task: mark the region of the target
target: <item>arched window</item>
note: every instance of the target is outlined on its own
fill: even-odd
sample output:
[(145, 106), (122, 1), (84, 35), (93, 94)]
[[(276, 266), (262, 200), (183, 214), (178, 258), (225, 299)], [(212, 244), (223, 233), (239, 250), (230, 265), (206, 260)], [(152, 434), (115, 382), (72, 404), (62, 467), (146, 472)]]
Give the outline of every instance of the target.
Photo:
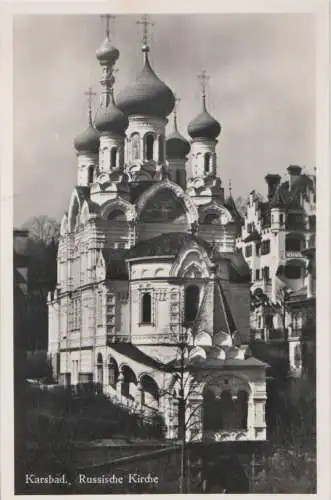
[(118, 368), (116, 363), (114, 359), (110, 357), (109, 359), (108, 366), (108, 384), (114, 388), (116, 388), (116, 386), (118, 378)]
[(144, 293), (142, 297), (142, 323), (146, 324), (150, 324), (151, 322), (151, 294), (149, 293)]
[(179, 186), (181, 183), (181, 174), (180, 170), (176, 170), (176, 182)]
[(114, 147), (111, 150), (111, 167), (116, 167), (117, 163), (117, 149), (118, 148)]
[(235, 427), (234, 422), (235, 424), (234, 406), (231, 392), (228, 390), (226, 390), (221, 393), (220, 398), (220, 399), (222, 410), (221, 428), (224, 429), (232, 429)]
[(93, 179), (94, 169), (92, 165), (91, 164), (88, 168), (88, 184), (89, 184), (93, 183)]
[(204, 158), (204, 169), (205, 173), (209, 173), (210, 172), (211, 162), (211, 154), (209, 153), (205, 153)]
[(102, 149), (102, 154), (101, 169), (102, 171), (106, 171), (109, 167), (110, 163), (110, 152), (108, 147), (106, 147)]
[(191, 285), (186, 288), (185, 293), (185, 322), (193, 322), (196, 318), (198, 312), (199, 302), (199, 298), (200, 292), (199, 288), (195, 285)]
[(158, 141), (158, 149), (159, 161), (161, 164), (164, 160), (164, 140), (163, 136), (159, 136)]
[(236, 419), (238, 428), (243, 429), (247, 429), (247, 425), (248, 405), (248, 396), (247, 392), (243, 390), (239, 390), (237, 396), (235, 407)]
[(146, 146), (146, 160), (151, 160), (153, 159), (154, 143), (154, 136), (150, 134), (149, 133), (146, 137), (145, 148)]
[(97, 383), (103, 385), (103, 359), (101, 353), (99, 353), (97, 359)]
[(132, 160), (134, 161), (139, 159), (140, 153), (140, 139), (139, 134), (135, 133), (131, 136), (132, 155)]

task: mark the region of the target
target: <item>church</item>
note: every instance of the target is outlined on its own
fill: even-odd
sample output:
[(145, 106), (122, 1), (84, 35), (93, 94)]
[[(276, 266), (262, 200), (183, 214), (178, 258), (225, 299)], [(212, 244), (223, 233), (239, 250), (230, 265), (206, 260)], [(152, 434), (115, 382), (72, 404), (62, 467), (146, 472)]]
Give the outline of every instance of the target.
[[(207, 110), (205, 77), (203, 72), (201, 102), (187, 129), (190, 141), (178, 131), (175, 94), (154, 71), (149, 61), (148, 20), (143, 18), (142, 69), (135, 79), (115, 96), (115, 66), (121, 53), (111, 43), (108, 22), (105, 39), (95, 54), (101, 68), (100, 106), (92, 117), (90, 92), (88, 126), (74, 141), (77, 158), (77, 183), (73, 188), (67, 212), (62, 218), (57, 261), (57, 288), (48, 295), (49, 323), (49, 355), (56, 380), (66, 386), (94, 385), (113, 401), (141, 414), (163, 416), (167, 439), (176, 439), (180, 434), (179, 404), (185, 400), (186, 438), (192, 441), (260, 441), (266, 439), (265, 407), (266, 401), (266, 364), (251, 356), (249, 347), (250, 270), (235, 242), (241, 231), (242, 220), (231, 195), (226, 198), (217, 169), (216, 147), (222, 126)], [(171, 134), (165, 134), (169, 116), (172, 124)]]

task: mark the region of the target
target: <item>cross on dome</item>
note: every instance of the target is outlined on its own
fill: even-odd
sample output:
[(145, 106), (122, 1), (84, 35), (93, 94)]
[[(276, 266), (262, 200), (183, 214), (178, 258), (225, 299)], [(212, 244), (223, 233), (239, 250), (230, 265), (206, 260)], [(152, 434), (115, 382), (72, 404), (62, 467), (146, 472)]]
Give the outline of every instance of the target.
[(232, 197), (232, 182), (230, 178), (228, 182), (229, 184), (229, 188), (228, 186), (229, 192), (229, 196)]
[(173, 112), (174, 116), (174, 130), (177, 130), (177, 111), (179, 103), (181, 100), (180, 98), (175, 95), (175, 103)]
[(147, 14), (143, 14), (145, 15), (142, 15), (141, 19), (136, 22), (136, 24), (142, 26), (142, 41), (143, 51), (148, 51), (149, 49), (148, 42), (149, 34), (150, 36), (149, 30), (149, 26), (152, 27), (155, 23), (149, 20), (149, 16)]
[(89, 87), (87, 91), (83, 94), (87, 96), (88, 110), (88, 116), (89, 124), (92, 125), (92, 105), (93, 97), (97, 95), (96, 94), (95, 91), (94, 93), (91, 87)]
[(202, 93), (203, 105), (205, 106), (206, 91), (207, 85), (208, 80), (210, 80), (210, 76), (207, 74), (206, 70), (202, 70), (200, 74), (197, 75), (198, 78), (200, 82), (201, 92)]
[(109, 38), (110, 32), (110, 25), (111, 21), (113, 25), (115, 18), (115, 16), (114, 15), (106, 14), (100, 16), (102, 17), (100, 18), (104, 19), (105, 25), (106, 37)]

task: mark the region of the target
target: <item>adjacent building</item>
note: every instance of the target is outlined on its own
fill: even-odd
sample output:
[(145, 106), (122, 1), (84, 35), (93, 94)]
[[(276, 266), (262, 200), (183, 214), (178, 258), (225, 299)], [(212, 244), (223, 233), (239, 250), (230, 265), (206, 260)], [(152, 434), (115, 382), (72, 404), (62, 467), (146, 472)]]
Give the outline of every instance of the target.
[(241, 249), (244, 257), (250, 268), (251, 278), (251, 341), (263, 341), (268, 343), (285, 341), (288, 360), (291, 371), (301, 373), (304, 357), (306, 369), (313, 359), (307, 360), (307, 352), (313, 353), (315, 333), (315, 303), (316, 281), (315, 258), (316, 208), (316, 175), (307, 175), (299, 166), (289, 165), (287, 178), (283, 181), (279, 174), (269, 174), (265, 177), (268, 187), (268, 200), (263, 202), (253, 191), (249, 196), (246, 213), (240, 236), (237, 240), (237, 248)]

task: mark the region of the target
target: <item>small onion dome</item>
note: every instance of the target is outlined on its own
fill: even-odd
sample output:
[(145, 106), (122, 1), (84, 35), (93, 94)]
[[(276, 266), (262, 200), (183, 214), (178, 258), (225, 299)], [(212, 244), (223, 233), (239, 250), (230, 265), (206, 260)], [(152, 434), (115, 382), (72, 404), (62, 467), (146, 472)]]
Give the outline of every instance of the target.
[(101, 65), (114, 65), (118, 59), (120, 54), (118, 49), (112, 45), (108, 37), (106, 37), (106, 38), (102, 44), (96, 52), (96, 56)]
[(188, 131), (189, 135), (193, 138), (204, 138), (208, 139), (215, 140), (220, 133), (221, 129), (221, 126), (218, 121), (211, 116), (206, 109), (205, 103), (205, 99), (203, 99), (203, 109), (201, 113), (194, 119), (189, 123), (188, 127)]
[(190, 145), (188, 141), (178, 132), (176, 118), (175, 116), (174, 123), (174, 129), (172, 133), (166, 138), (166, 155), (168, 159), (184, 158), (187, 156), (190, 150)]
[(97, 154), (99, 150), (99, 132), (93, 127), (91, 123), (90, 123), (88, 128), (83, 132), (76, 137), (74, 141), (74, 147), (78, 153), (90, 153)]
[(143, 51), (145, 55), (145, 64), (140, 74), (136, 77), (136, 81), (120, 92), (117, 98), (117, 106), (128, 115), (138, 115), (159, 117), (164, 118), (170, 114), (174, 107), (175, 103), (175, 98), (170, 88), (162, 81), (157, 77), (150, 65), (148, 57), (148, 47), (144, 47)]
[(111, 100), (107, 107), (100, 110), (97, 114), (95, 121), (95, 125), (99, 132), (112, 132), (119, 135), (124, 135), (125, 131), (128, 126), (128, 119), (126, 115), (115, 105), (113, 94), (111, 96)]

